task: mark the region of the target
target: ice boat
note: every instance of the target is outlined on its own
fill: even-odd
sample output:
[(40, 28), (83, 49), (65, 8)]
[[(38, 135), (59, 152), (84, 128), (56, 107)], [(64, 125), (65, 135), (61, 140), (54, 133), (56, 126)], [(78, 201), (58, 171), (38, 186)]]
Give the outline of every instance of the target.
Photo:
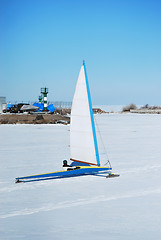
[(67, 160), (63, 160), (63, 171), (54, 172), (16, 178), (16, 183), (25, 182), (37, 181), (63, 178), (76, 177), (80, 176), (89, 175), (102, 176), (103, 173), (107, 177), (115, 177), (120, 175), (113, 174), (111, 165), (105, 166), (101, 166), (97, 141), (95, 126), (93, 114), (91, 98), (86, 69), (84, 61), (81, 67), (77, 83), (72, 105), (71, 115), (70, 132), (70, 158), (71, 164), (68, 165)]

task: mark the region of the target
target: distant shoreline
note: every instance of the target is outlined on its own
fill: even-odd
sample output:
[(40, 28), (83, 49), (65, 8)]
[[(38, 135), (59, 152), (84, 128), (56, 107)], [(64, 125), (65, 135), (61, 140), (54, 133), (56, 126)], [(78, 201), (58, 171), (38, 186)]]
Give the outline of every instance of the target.
[(161, 114), (161, 109), (132, 109), (131, 108), (130, 113), (148, 114)]
[[(0, 114), (0, 124), (63, 124), (65, 125), (70, 124), (70, 117), (71, 109), (57, 109), (55, 113), (55, 114), (44, 113), (40, 113), (34, 114), (36, 113), (30, 114), (10, 114), (4, 113), (6, 114)], [(114, 113), (125, 114), (129, 113), (136, 114), (161, 114), (161, 109), (131, 109), (128, 111), (124, 111), (126, 112), (121, 111), (113, 112), (115, 111), (108, 112), (103, 110), (99, 108), (93, 108), (93, 113), (96, 114)]]
[[(57, 109), (55, 112), (55, 114), (43, 113), (24, 114), (17, 114), (19, 113), (14, 114), (10, 114), (4, 113), (6, 114), (0, 114), (0, 124), (62, 124), (66, 125), (70, 123), (70, 117), (68, 116), (71, 112), (71, 109)], [(99, 114), (106, 113), (105, 111), (104, 111), (99, 108), (94, 108), (93, 110), (94, 114), (99, 113)]]
[(59, 114), (1, 114), (0, 117), (0, 124), (64, 124), (66, 125), (70, 123), (70, 117), (66, 116), (63, 116)]

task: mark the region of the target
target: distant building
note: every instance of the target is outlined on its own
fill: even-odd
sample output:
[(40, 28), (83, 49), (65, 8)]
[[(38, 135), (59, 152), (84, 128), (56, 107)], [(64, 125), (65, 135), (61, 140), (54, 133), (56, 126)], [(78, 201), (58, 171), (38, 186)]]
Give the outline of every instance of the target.
[(5, 109), (7, 106), (6, 101), (6, 97), (0, 97), (0, 113), (2, 113), (3, 109)]

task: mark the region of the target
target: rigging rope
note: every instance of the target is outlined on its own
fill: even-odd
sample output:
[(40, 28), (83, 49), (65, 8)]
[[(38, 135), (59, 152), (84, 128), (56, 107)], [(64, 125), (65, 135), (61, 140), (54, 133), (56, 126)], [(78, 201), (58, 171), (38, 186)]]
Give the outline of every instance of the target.
[(103, 140), (101, 134), (98, 124), (96, 120), (96, 118), (94, 118), (95, 123), (97, 130), (97, 131), (99, 134), (100, 139), (103, 147), (104, 155), (106, 155), (107, 159), (107, 162), (103, 165), (106, 166), (104, 165), (109, 165), (110, 169), (111, 168), (111, 164), (106, 150)]

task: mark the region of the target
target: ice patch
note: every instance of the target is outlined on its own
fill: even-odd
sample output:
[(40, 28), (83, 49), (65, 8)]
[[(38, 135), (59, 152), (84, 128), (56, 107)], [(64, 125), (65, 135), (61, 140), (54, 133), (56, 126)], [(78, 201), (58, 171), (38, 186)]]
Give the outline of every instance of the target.
[(43, 206), (39, 208), (35, 208), (25, 209), (18, 211), (14, 211), (7, 214), (1, 215), (0, 214), (0, 218), (7, 218), (19, 216), (35, 214), (41, 212), (53, 211), (55, 210), (68, 208), (75, 207), (92, 204), (103, 202), (123, 199), (130, 198), (134, 198), (141, 197), (154, 194), (161, 194), (161, 188), (159, 188), (152, 190), (148, 190), (135, 192), (131, 192), (127, 194), (108, 197), (102, 195), (89, 199), (79, 199), (75, 201), (68, 201), (64, 202), (64, 201), (58, 204), (53, 204), (55, 205), (50, 204)]
[(152, 165), (154, 166), (149, 166), (134, 168), (126, 170), (128, 169), (126, 169), (122, 170), (121, 173), (121, 174), (136, 173), (141, 172), (139, 171), (144, 172), (149, 172), (150, 171), (151, 172), (153, 170), (159, 170), (157, 169), (161, 168), (161, 165)]

